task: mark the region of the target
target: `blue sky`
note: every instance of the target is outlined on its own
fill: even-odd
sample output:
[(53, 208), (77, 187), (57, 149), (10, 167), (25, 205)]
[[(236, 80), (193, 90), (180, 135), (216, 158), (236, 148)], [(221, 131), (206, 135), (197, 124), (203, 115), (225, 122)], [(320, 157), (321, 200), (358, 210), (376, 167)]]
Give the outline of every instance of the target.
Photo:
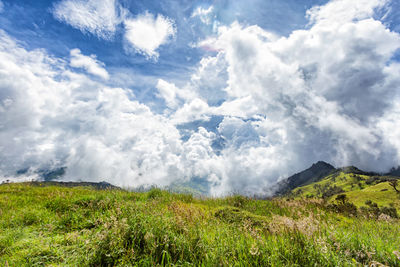
[[(289, 0), (285, 1), (275, 0), (265, 1), (261, 0), (243, 1), (170, 1), (118, 1), (120, 5), (128, 10), (134, 16), (149, 12), (153, 14), (161, 14), (173, 20), (177, 30), (174, 41), (160, 47), (160, 55), (157, 61), (149, 60), (137, 53), (130, 53), (128, 57), (123, 48), (123, 30), (120, 24), (114, 36), (109, 40), (105, 40), (93, 34), (85, 33), (58, 20), (53, 16), (52, 11), (59, 1), (25, 1), (21, 0), (11, 1), (2, 0), (6, 10), (0, 18), (2, 29), (12, 36), (24, 42), (24, 47), (31, 49), (45, 48), (50, 54), (60, 57), (68, 57), (71, 49), (78, 48), (85, 54), (95, 54), (100, 61), (104, 62), (110, 70), (118, 72), (121, 68), (136, 75), (148, 77), (141, 85), (145, 87), (154, 86), (158, 78), (165, 77), (177, 83), (184, 83), (190, 76), (193, 70), (206, 53), (200, 49), (191, 47), (191, 44), (199, 41), (213, 34), (213, 25), (205, 25), (197, 18), (190, 18), (197, 8), (207, 9), (213, 6), (213, 19), (222, 25), (229, 25), (236, 21), (244, 25), (257, 25), (264, 29), (287, 37), (292, 31), (308, 27), (308, 21), (305, 15), (306, 11), (313, 6), (326, 4), (328, 0), (309, 0), (303, 1)], [(385, 20), (391, 30), (399, 30), (399, 3), (392, 1), (389, 15)], [(126, 86), (134, 86), (135, 82), (126, 81)]]
[(1, 53), (3, 64), (0, 69), (0, 152), (0, 176), (8, 179), (21, 169), (29, 169), (26, 177), (36, 177), (38, 170), (68, 167), (65, 179), (98, 181), (104, 179), (121, 186), (138, 186), (146, 184), (168, 185), (175, 182), (202, 179), (208, 183), (212, 194), (224, 194), (234, 191), (269, 194), (277, 181), (319, 160), (324, 160), (339, 166), (354, 164), (361, 168), (383, 172), (400, 164), (400, 143), (399, 120), (400, 2), (387, 0), (317, 0), (185, 1), (71, 0), (43, 1), (1, 0), (0, 9)]
[(212, 25), (205, 25), (195, 18), (190, 18), (196, 8), (208, 8), (212, 5), (215, 10), (213, 16), (222, 24), (228, 25), (237, 20), (246, 25), (256, 25), (283, 35), (288, 35), (292, 30), (304, 28), (308, 22), (305, 17), (305, 11), (314, 5), (321, 4), (327, 1), (262, 1), (256, 0), (245, 3), (241, 1), (207, 1), (203, 2), (191, 1), (119, 1), (120, 4), (131, 12), (133, 16), (141, 14), (147, 11), (153, 14), (161, 14), (174, 20), (177, 29), (176, 40), (160, 48), (161, 53), (157, 63), (147, 60), (142, 56), (134, 53), (127, 57), (124, 51), (121, 36), (123, 32), (119, 28), (111, 40), (105, 41), (95, 35), (88, 33), (84, 34), (79, 30), (54, 18), (52, 10), (58, 1), (4, 1), (5, 9), (1, 18), (2, 29), (19, 40), (29, 40), (24, 45), (29, 49), (44, 48), (50, 53), (59, 57), (68, 57), (70, 49), (78, 48), (85, 54), (94, 54), (110, 68), (126, 68), (133, 69), (141, 74), (153, 76), (163, 74), (167, 76), (171, 75), (177, 79), (183, 75), (186, 79), (188, 74), (205, 53), (197, 48), (191, 48), (190, 44), (204, 38), (212, 32)]

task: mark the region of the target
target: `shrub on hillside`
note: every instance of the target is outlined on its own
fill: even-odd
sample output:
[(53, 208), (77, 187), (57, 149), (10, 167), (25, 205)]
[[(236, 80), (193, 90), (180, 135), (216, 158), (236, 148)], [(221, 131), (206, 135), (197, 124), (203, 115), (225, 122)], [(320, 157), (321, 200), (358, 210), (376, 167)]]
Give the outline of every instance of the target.
[(322, 194), (322, 198), (326, 199), (337, 194), (341, 194), (341, 193), (345, 192), (342, 188), (335, 185), (334, 186), (330, 186), (324, 190)]
[(390, 179), (386, 177), (374, 176), (370, 176), (369, 178), (365, 180), (365, 183), (368, 185), (374, 185), (385, 182), (389, 181)]
[(239, 208), (244, 206), (246, 202), (250, 201), (249, 200), (249, 198), (244, 196), (238, 195), (234, 195), (229, 199), (229, 203), (233, 206)]
[(161, 189), (157, 188), (152, 188), (149, 192), (148, 190), (147, 197), (149, 199), (155, 199), (163, 196), (163, 191)]
[(396, 208), (392, 207), (382, 207), (381, 209), (381, 213), (384, 214), (385, 214), (393, 218), (399, 218)]
[(392, 179), (394, 180), (390, 180), (389, 185), (392, 186), (395, 191), (395, 192), (400, 194), (400, 189), (397, 188), (398, 184), (398, 180), (396, 179)]
[(372, 217), (376, 219), (379, 218), (380, 215), (384, 214), (391, 217), (392, 218), (399, 218), (396, 208), (392, 207), (394, 206), (387, 207), (383, 207), (379, 208), (378, 204), (371, 201), (372, 200), (368, 200), (364, 203), (368, 206), (361, 207), (360, 210), (366, 215), (368, 215), (368, 217)]
[(339, 194), (335, 199), (335, 203), (330, 204), (328, 205), (328, 209), (338, 213), (343, 213), (343, 214), (356, 216), (357, 214), (357, 208), (353, 203), (349, 202), (347, 196), (344, 194)]
[(225, 222), (235, 224), (242, 224), (246, 222), (253, 226), (258, 226), (262, 225), (266, 223), (266, 218), (263, 216), (256, 215), (238, 208), (232, 207), (226, 207), (218, 209), (215, 213), (215, 217)]

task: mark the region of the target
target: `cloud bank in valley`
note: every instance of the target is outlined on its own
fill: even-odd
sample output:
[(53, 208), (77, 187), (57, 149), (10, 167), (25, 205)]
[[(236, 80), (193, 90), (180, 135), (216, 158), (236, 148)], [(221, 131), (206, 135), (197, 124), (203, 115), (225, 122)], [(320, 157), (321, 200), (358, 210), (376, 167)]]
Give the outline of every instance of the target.
[[(278, 180), (304, 168), (319, 160), (325, 160), (337, 166), (354, 165), (366, 170), (383, 171), (400, 164), (400, 63), (393, 58), (400, 47), (400, 34), (389, 30), (376, 16), (378, 11), (386, 8), (389, 2), (381, 0), (355, 1), (336, 0), (307, 11), (309, 23), (307, 29), (296, 30), (286, 37), (282, 37), (256, 26), (245, 26), (238, 23), (218, 27), (215, 34), (197, 44), (200, 50), (204, 47), (215, 52), (204, 57), (186, 84), (180, 87), (164, 79), (159, 79), (155, 89), (165, 108), (162, 113), (153, 111), (151, 103), (140, 103), (130, 88), (116, 88), (105, 82), (111, 75), (94, 56), (83, 55), (79, 50), (71, 50), (70, 62), (49, 55), (43, 50), (27, 50), (5, 32), (0, 32), (0, 170), (2, 177), (12, 177), (19, 170), (28, 168), (28, 173), (67, 166), (65, 180), (107, 181), (120, 186), (136, 186), (154, 184), (163, 186), (195, 178), (204, 180), (209, 186), (210, 194), (219, 195), (235, 192), (251, 194), (268, 194)], [(79, 24), (64, 11), (59, 19), (101, 36), (109, 36), (113, 31), (113, 23), (97, 26), (95, 19)], [(175, 33), (163, 30), (164, 35), (151, 38), (150, 45), (132, 42), (139, 50), (152, 56), (162, 41)], [(135, 23), (156, 25), (163, 29), (173, 26), (162, 17), (138, 17)], [(90, 75), (75, 70), (87, 70)], [(70, 5), (81, 3), (70, 0)]]

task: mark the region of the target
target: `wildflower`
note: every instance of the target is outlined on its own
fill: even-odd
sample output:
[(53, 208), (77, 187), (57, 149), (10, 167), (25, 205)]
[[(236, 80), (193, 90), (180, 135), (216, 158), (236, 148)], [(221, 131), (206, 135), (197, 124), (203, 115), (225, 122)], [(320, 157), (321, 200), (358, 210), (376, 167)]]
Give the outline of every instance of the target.
[(393, 251), (393, 255), (394, 253), (396, 257), (400, 260), (400, 252), (398, 251)]
[(382, 214), (379, 215), (378, 220), (383, 221), (387, 221), (387, 222), (392, 220), (392, 218), (388, 215), (382, 213)]
[(371, 261), (373, 262), (370, 262), (369, 266), (372, 267), (382, 267), (387, 266), (381, 263), (376, 261)]
[(253, 243), (251, 248), (250, 250), (250, 254), (253, 255), (258, 255), (259, 253), (259, 249), (255, 243)]

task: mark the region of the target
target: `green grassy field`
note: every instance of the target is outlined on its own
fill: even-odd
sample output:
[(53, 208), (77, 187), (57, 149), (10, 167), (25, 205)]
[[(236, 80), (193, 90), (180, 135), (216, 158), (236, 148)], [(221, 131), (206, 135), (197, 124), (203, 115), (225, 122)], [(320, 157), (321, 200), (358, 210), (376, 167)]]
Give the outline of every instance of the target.
[(200, 199), (184, 194), (173, 194), (157, 189), (144, 193), (137, 193), (118, 190), (107, 190), (101, 191), (83, 187), (71, 188), (52, 186), (42, 187), (25, 184), (8, 184), (0, 186), (0, 266), (171, 266), (337, 266), (360, 266), (380, 263), (391, 266), (400, 266), (400, 221), (386, 216), (373, 219), (363, 215), (352, 215), (333, 211), (321, 199), (288, 199), (254, 200), (239, 196)]

